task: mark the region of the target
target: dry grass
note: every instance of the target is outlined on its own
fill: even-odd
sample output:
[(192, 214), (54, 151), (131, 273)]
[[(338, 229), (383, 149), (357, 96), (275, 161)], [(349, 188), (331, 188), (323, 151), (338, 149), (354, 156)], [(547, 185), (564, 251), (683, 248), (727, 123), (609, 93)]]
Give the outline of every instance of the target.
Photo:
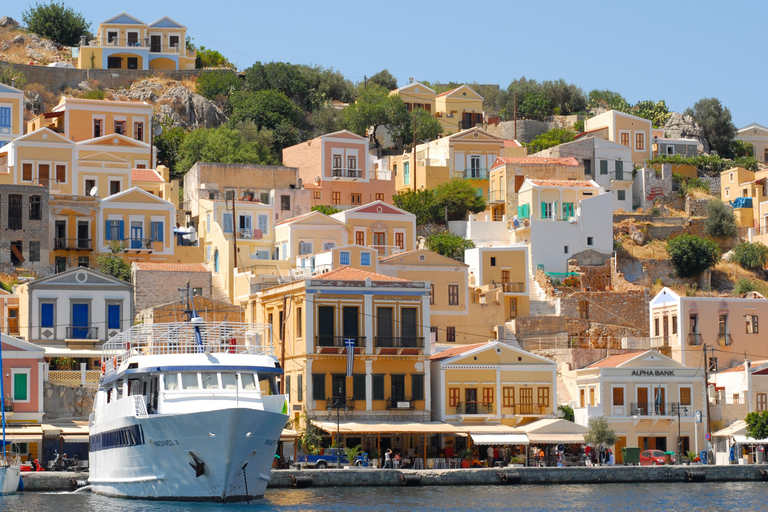
[(34, 50), (44, 55), (44, 59), (40, 61), (36, 61), (25, 54), (28, 48), (28, 41), (21, 44), (16, 44), (12, 43), (13, 39), (20, 34), (27, 38), (28, 31), (7, 27), (0, 27), (0, 47), (4, 41), (10, 47), (0, 53), (0, 59), (10, 63), (21, 64), (30, 64), (45, 65), (49, 63), (58, 61), (71, 62), (71, 53), (67, 51), (56, 52), (58, 51), (48, 51), (35, 47)]
[(667, 260), (669, 257), (666, 251), (665, 242), (660, 240), (652, 240), (643, 246), (636, 245), (628, 236), (621, 241), (621, 250), (629, 257), (640, 260), (649, 259)]
[(695, 199), (707, 199), (711, 200), (716, 199), (720, 196), (719, 195), (715, 196), (704, 191), (699, 189), (693, 189), (688, 192), (688, 194)]

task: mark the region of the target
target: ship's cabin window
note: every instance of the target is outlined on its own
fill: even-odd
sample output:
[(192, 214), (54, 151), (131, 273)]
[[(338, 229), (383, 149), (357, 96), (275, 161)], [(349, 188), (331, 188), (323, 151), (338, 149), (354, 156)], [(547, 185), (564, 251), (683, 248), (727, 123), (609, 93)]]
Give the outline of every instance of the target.
[(121, 379), (122, 380), (118, 380), (116, 387), (116, 400), (118, 400), (122, 397), (123, 389), (123, 380)]
[(201, 374), (202, 385), (203, 389), (218, 389), (219, 387), (218, 378), (218, 374), (214, 372), (205, 372)]
[(178, 378), (178, 374), (166, 374), (163, 376), (164, 386), (164, 390), (168, 391), (171, 390), (179, 390)]
[(253, 390), (257, 389), (256, 387), (254, 374), (248, 373), (241, 373), (240, 375), (242, 383), (242, 388), (245, 390)]
[(182, 373), (181, 375), (182, 383), (182, 387), (184, 390), (193, 389), (199, 389), (198, 377), (198, 373)]
[(222, 388), (226, 390), (233, 390), (237, 388), (237, 381), (236, 374), (230, 373), (221, 373), (221, 380)]
[(270, 374), (259, 374), (259, 385), (262, 395), (273, 395), (278, 393), (275, 376)]
[(128, 379), (128, 396), (137, 395), (144, 395), (143, 388), (143, 382), (139, 379)]

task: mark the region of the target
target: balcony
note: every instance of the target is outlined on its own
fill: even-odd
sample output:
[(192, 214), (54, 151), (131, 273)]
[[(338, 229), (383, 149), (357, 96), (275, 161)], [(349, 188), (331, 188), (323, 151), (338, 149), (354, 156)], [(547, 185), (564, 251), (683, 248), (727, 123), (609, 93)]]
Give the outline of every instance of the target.
[(341, 409), (350, 410), (355, 410), (355, 402), (354, 398), (350, 397), (336, 396), (331, 397), (326, 397), (326, 406), (327, 410)]
[(469, 121), (465, 120), (459, 121), (458, 125), (459, 131), (464, 130), (472, 128), (476, 126), (483, 128), (483, 119), (477, 120), (478, 119)]
[(633, 181), (633, 175), (632, 171), (616, 171), (611, 178), (613, 182), (614, 181)]
[(380, 181), (391, 181), (392, 179), (392, 171), (388, 170), (377, 170), (372, 173), (373, 179)]
[(363, 174), (364, 174), (362, 169), (358, 169), (342, 168), (337, 167), (332, 169), (332, 176), (334, 179), (343, 178), (350, 178), (354, 179), (363, 178)]
[(458, 171), (454, 172), (454, 178), (463, 179), (488, 179), (489, 175), (489, 170), (486, 168), (475, 167), (471, 167), (462, 171)]
[(124, 252), (129, 252), (133, 251), (140, 252), (147, 252), (151, 253), (154, 249), (153, 243), (153, 239), (149, 238), (127, 238), (123, 240), (124, 244)]
[(733, 340), (730, 334), (726, 333), (722, 333), (718, 334), (718, 344), (721, 346), (728, 346), (732, 345), (733, 341)]
[(506, 201), (506, 196), (505, 191), (501, 190), (492, 190), (488, 192), (487, 201), (488, 204), (492, 204), (505, 203)]
[(685, 405), (678, 402), (634, 402), (630, 404), (630, 416), (665, 416), (667, 417), (678, 416), (678, 409), (680, 417), (690, 417), (694, 415), (694, 409), (692, 405)]
[(415, 402), (412, 398), (400, 397), (388, 397), (386, 403), (386, 410), (415, 410)]
[(703, 343), (702, 336), (701, 334), (695, 333), (689, 333), (687, 336), (687, 341), (688, 345), (694, 346), (698, 346), (702, 344)]
[(494, 414), (493, 402), (464, 401), (466, 402), (458, 402), (456, 405), (456, 415), (474, 415), (478, 414), (489, 415)]
[(91, 251), (93, 250), (92, 243), (92, 239), (76, 238), (77, 239), (63, 238), (54, 238), (54, 250), (84, 250)]
[(360, 336), (338, 336), (318, 335), (316, 338), (317, 353), (330, 354), (342, 354), (346, 352), (345, 341), (347, 339), (353, 339), (355, 342), (355, 353), (362, 353), (365, 347), (366, 341), (366, 337)]
[(263, 235), (262, 230), (258, 229), (239, 229), (237, 232), (237, 236), (239, 240), (259, 240), (263, 239)]
[(422, 353), (424, 346), (424, 337), (381, 337), (377, 336), (374, 340), (374, 344), (377, 354), (395, 354), (416, 355)]
[(525, 293), (525, 282), (501, 282), (499, 283), (494, 283), (501, 288), (504, 293)]
[(368, 248), (375, 249), (378, 253), (379, 257), (386, 257), (398, 254), (404, 252), (404, 249), (398, 246), (380, 245), (369, 245)]
[(66, 339), (71, 340), (98, 340), (98, 327), (84, 327), (66, 326)]
[[(128, 41), (124, 38), (114, 37), (103, 44), (104, 47), (126, 48), (135, 49), (147, 49), (151, 53), (172, 53), (195, 57), (197, 53), (193, 50), (187, 50), (184, 45), (183, 50), (181, 44), (172, 44), (174, 45), (152, 43), (148, 37), (141, 40)], [(89, 42), (88, 46), (102, 46), (102, 41), (97, 40)]]

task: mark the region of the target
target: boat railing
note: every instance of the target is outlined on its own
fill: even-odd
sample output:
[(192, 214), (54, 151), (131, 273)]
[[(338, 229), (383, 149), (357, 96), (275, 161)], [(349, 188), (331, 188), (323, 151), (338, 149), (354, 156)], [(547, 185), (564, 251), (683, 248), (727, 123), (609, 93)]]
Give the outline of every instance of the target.
[(142, 355), (177, 355), (201, 353), (222, 353), (260, 355), (274, 355), (271, 325), (236, 322), (177, 322), (154, 324), (140, 324), (118, 334), (105, 343), (102, 350), (102, 361), (105, 375), (115, 372), (128, 357)]
[(135, 413), (135, 417), (140, 418), (145, 418), (149, 416), (147, 411), (145, 397), (142, 395), (133, 395)]

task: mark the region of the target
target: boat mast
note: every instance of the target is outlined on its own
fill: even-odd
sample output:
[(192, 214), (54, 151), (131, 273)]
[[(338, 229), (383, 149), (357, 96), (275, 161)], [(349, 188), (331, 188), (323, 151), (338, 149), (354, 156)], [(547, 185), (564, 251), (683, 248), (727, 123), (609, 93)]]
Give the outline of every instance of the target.
[(2, 352), (2, 335), (0, 335), (0, 408), (2, 419), (2, 454), (4, 459), (7, 455), (6, 448), (6, 425), (5, 404), (4, 381), (3, 363)]

